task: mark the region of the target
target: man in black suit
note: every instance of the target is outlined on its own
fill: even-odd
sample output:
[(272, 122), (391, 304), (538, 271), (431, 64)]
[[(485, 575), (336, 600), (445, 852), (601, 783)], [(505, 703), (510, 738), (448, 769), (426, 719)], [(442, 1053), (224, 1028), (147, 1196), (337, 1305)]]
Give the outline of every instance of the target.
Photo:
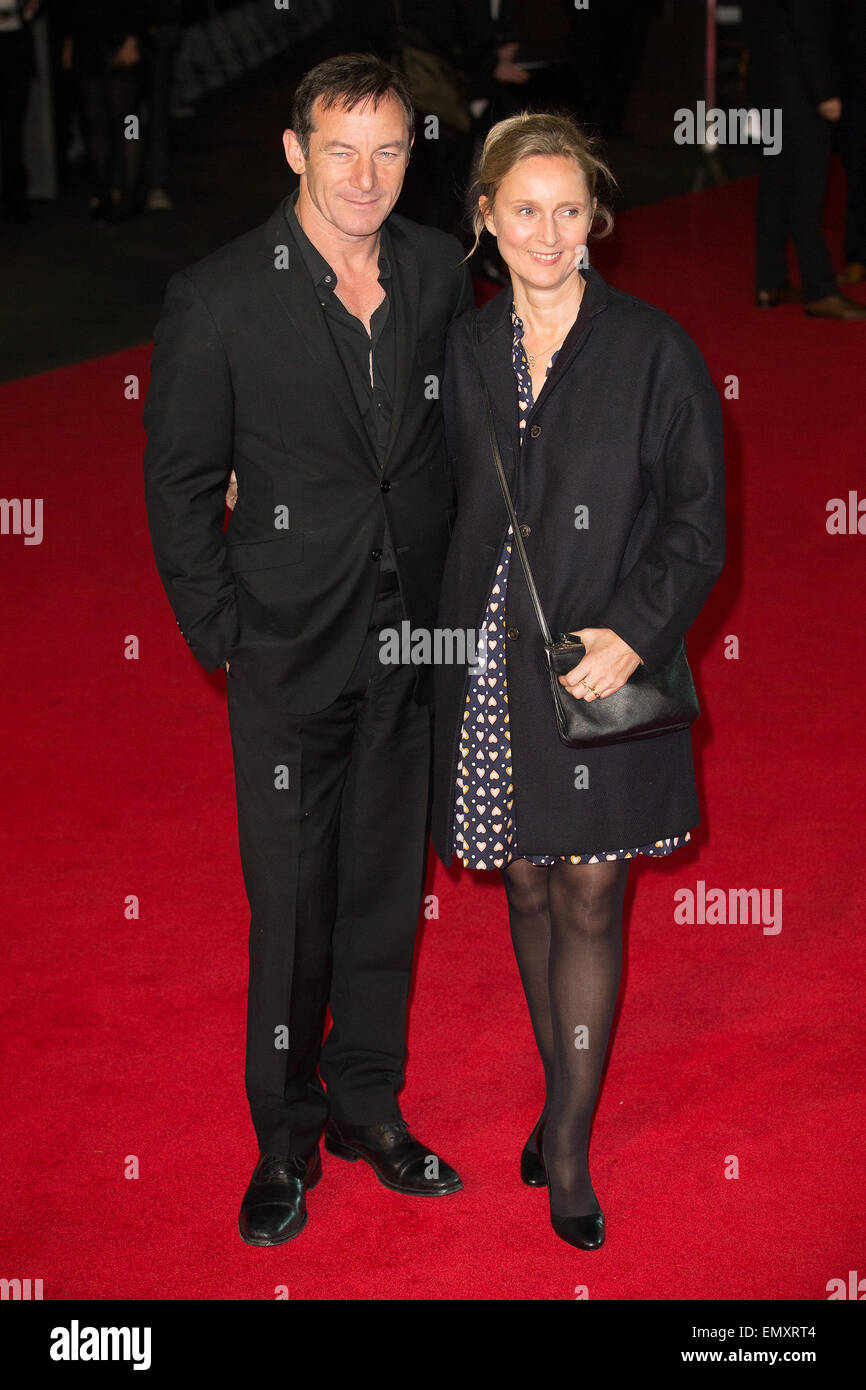
[[(866, 320), (866, 309), (839, 293), (832, 261), (821, 227), (831, 149), (832, 125), (841, 118), (840, 79), (833, 59), (831, 11), (825, 0), (749, 0), (744, 13), (747, 50), (747, 99), (756, 109), (782, 110), (782, 151), (762, 157), (756, 212), (755, 290), (757, 307), (768, 308), (802, 297), (805, 315), (847, 321)], [(801, 293), (792, 290), (787, 281), (786, 247), (789, 236), (794, 244), (801, 277)]]
[[(314, 68), (298, 86), (284, 152), (301, 185), (261, 226), (172, 278), (158, 329), (145, 411), (147, 508), (157, 566), (184, 637), (207, 670), (226, 665), (242, 866), (251, 909), (246, 1086), (260, 1154), (240, 1210), (239, 1232), (249, 1244), (276, 1245), (297, 1235), (307, 1220), (305, 1193), (320, 1177), (319, 1137), (334, 1155), (368, 1161), (384, 1185), (406, 1194), (445, 1195), (462, 1187), (457, 1173), (411, 1135), (397, 1102), (404, 1075), (406, 1010), (428, 832), (431, 672), (422, 666), (382, 664), (379, 633), (403, 622), (432, 631), (454, 507), (437, 392), (448, 324), (472, 305), (471, 283), (455, 239), (392, 214), (414, 138), (412, 100), (400, 74), (370, 55), (341, 55)], [(224, 533), (226, 487), (234, 471), (238, 498)], [(328, 1004), (334, 1025), (321, 1045)]]

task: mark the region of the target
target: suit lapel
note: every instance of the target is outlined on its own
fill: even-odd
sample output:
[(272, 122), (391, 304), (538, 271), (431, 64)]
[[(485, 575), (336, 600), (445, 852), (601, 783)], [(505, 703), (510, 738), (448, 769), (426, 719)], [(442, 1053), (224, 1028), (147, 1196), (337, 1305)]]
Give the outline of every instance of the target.
[[(265, 225), (266, 253), (269, 259), (267, 272), (274, 295), (290, 321), (301, 342), (303, 351), (312, 361), (333, 392), (336, 403), (363, 449), (364, 455), (378, 476), (378, 462), (357, 407), (350, 382), (329, 330), (311, 278), (297, 250), (286, 223), (286, 213), (291, 201), (287, 198)], [(276, 246), (288, 246), (288, 265), (282, 269), (275, 268)]]
[(395, 316), (395, 377), (390, 428), (384, 461), (386, 468), (396, 442), (405, 411), (408, 383), (418, 338), (419, 292), (419, 277), (417, 264), (396, 228), (389, 228), (393, 293), (391, 297), (391, 311)]
[(519, 411), (517, 389), (512, 362), (513, 329), (510, 313), (512, 298), (510, 290), (505, 289), (492, 301), (489, 323), (479, 327), (479, 341), (475, 348), (476, 359), (489, 393), (504, 468), (508, 476), (514, 473), (519, 430)]

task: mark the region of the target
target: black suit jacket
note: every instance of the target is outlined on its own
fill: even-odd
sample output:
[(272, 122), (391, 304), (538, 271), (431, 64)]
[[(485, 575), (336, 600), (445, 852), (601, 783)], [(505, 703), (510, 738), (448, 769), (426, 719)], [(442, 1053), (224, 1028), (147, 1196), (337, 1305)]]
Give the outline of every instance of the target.
[[(397, 362), (392, 429), (382, 473), (311, 281), (286, 225), (287, 198), (266, 223), (171, 278), (157, 331), (144, 414), (146, 504), (157, 567), (183, 634), (195, 656), (211, 671), (228, 659), (235, 673), (298, 714), (331, 704), (350, 674), (368, 628), (387, 513), (407, 615), (414, 626), (432, 628), (454, 508), (438, 395), (448, 324), (472, 304), (471, 282), (456, 239), (393, 214), (390, 219)], [(226, 533), (224, 495), (232, 466), (238, 476), (238, 500)], [(415, 699), (430, 701), (430, 671), (420, 667)]]
[(832, 7), (824, 0), (748, 0), (744, 11), (746, 45), (749, 52), (746, 85), (748, 102), (760, 107), (788, 107), (807, 104), (813, 111), (821, 102), (841, 95), (841, 84), (832, 49)]

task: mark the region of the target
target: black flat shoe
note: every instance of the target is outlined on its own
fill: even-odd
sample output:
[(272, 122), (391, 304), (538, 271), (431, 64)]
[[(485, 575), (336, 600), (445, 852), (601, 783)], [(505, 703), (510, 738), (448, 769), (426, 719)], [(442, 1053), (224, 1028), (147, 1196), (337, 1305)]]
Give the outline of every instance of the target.
[(543, 1164), (539, 1155), (538, 1144), (538, 1139), (543, 1128), (544, 1114), (542, 1113), (527, 1141), (520, 1158), (520, 1174), (522, 1182), (526, 1185), (534, 1187), (542, 1187), (547, 1186), (547, 1179)]
[[(550, 1219), (552, 1228), (559, 1237), (574, 1247), (586, 1250), (597, 1250), (605, 1241), (605, 1223), (603, 1213), (600, 1209), (596, 1212), (577, 1216), (569, 1216), (554, 1218), (552, 1213)], [(540, 1162), (544, 1167), (541, 1137), (539, 1133), (538, 1148)]]
[(605, 1235), (604, 1214), (600, 1210), (596, 1213), (582, 1216), (570, 1216), (555, 1219), (551, 1217), (552, 1228), (559, 1237), (576, 1248), (587, 1250), (597, 1249), (604, 1243)]
[(379, 1181), (387, 1188), (408, 1195), (435, 1196), (447, 1195), (461, 1190), (463, 1185), (457, 1172), (413, 1137), (405, 1121), (390, 1121), (368, 1126), (339, 1125), (329, 1119), (325, 1132), (325, 1147), (328, 1152), (347, 1161), (362, 1159), (371, 1166)]
[(243, 1199), (238, 1221), (239, 1233), (246, 1243), (257, 1246), (279, 1245), (295, 1238), (303, 1230), (308, 1218), (305, 1202), (305, 1192), (316, 1185), (322, 1174), (321, 1156), (317, 1146), (309, 1161), (297, 1156), (261, 1154)]

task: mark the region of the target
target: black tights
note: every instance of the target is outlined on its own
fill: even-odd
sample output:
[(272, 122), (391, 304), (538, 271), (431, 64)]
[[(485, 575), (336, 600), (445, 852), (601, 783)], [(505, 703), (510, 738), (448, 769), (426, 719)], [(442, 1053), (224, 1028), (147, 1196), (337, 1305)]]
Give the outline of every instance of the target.
[(630, 860), (620, 860), (578, 865), (560, 861), (551, 867), (536, 866), (525, 859), (516, 859), (503, 870), (513, 945), (545, 1074), (546, 1091), (542, 1148), (548, 1178), (551, 1215), (558, 1217), (585, 1215), (600, 1209), (588, 1170), (588, 1151), (592, 1116), (598, 1094), (620, 979), (622, 952), (622, 908)]

